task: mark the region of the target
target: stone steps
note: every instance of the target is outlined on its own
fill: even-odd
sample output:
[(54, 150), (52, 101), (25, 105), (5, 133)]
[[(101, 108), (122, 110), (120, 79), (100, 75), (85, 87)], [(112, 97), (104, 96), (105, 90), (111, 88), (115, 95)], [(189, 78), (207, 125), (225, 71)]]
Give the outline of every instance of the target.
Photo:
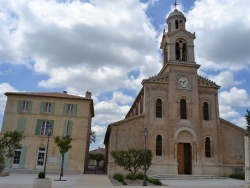
[(213, 175), (181, 175), (177, 174), (179, 175), (171, 174), (158, 174), (156, 175), (152, 175), (151, 177), (156, 179), (163, 180), (185, 180), (202, 179), (226, 179), (225, 177), (221, 177)]

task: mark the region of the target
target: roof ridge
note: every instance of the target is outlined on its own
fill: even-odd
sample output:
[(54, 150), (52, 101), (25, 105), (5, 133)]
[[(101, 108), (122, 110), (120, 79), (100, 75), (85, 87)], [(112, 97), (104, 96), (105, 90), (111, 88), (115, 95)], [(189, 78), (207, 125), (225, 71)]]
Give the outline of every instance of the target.
[(65, 92), (66, 93), (54, 92), (6, 92), (5, 94), (6, 96), (11, 95), (21, 95), (42, 97), (46, 97), (63, 98), (80, 99), (88, 99), (88, 100), (90, 99), (82, 96), (77, 95), (69, 94)]

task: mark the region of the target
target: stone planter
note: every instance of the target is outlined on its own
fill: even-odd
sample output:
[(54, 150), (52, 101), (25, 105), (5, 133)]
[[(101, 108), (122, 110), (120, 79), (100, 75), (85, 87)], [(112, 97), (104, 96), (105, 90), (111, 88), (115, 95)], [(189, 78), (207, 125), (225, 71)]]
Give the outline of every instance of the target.
[(0, 172), (0, 177), (9, 176), (9, 172), (2, 172), (1, 174)]
[(48, 178), (41, 179), (37, 178), (33, 180), (33, 188), (52, 188), (52, 180)]

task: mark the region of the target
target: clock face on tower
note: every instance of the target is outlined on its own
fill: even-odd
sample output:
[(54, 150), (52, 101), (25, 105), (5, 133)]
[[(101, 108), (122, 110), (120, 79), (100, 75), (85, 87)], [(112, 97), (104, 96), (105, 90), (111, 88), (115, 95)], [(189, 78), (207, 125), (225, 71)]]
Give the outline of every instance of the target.
[(184, 77), (180, 77), (178, 81), (180, 86), (184, 88), (188, 87), (189, 83), (189, 82), (188, 78)]

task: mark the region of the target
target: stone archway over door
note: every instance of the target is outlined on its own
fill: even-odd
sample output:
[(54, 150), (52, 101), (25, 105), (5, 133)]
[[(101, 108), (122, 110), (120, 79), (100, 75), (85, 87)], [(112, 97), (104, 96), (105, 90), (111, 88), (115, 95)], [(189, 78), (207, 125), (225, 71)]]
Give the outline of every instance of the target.
[(178, 143), (177, 152), (177, 156), (178, 170), (178, 174), (192, 174), (192, 152), (192, 148), (190, 143)]

